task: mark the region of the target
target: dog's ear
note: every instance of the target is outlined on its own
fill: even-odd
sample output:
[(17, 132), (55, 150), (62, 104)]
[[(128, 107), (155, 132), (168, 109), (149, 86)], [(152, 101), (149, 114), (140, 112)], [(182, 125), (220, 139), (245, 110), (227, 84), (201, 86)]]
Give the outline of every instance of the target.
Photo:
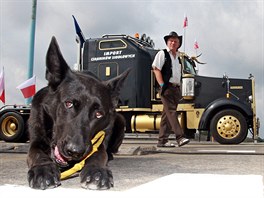
[(107, 86), (109, 86), (111, 90), (111, 93), (112, 99), (116, 106), (117, 101), (118, 103), (118, 99), (120, 92), (120, 91), (127, 77), (131, 70), (131, 68), (128, 69), (124, 72), (118, 76), (105, 82)]
[(46, 58), (46, 78), (48, 81), (48, 85), (54, 90), (55, 90), (65, 77), (66, 74), (70, 69), (68, 65), (64, 59), (60, 50), (59, 46), (55, 37), (53, 36), (50, 43), (47, 53)]

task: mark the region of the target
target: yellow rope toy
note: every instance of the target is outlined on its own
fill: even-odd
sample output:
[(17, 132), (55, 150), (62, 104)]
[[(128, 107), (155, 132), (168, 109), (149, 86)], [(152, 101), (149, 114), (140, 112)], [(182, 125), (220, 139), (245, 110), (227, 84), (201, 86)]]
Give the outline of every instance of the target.
[(61, 173), (60, 179), (62, 180), (65, 179), (75, 173), (79, 171), (83, 168), (85, 164), (85, 160), (91, 156), (91, 155), (97, 151), (98, 151), (98, 147), (100, 146), (103, 141), (105, 136), (105, 132), (103, 131), (99, 131), (91, 141), (93, 145), (93, 148), (91, 152), (80, 162), (76, 164), (71, 168), (70, 169), (65, 171)]

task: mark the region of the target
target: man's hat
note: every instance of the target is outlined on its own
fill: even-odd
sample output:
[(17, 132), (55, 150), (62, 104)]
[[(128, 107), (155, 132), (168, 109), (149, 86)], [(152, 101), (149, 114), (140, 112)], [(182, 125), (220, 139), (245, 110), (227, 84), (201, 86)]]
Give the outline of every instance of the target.
[(175, 37), (179, 39), (180, 43), (179, 48), (181, 47), (182, 43), (182, 36), (179, 36), (176, 32), (172, 31), (168, 34), (169, 35), (164, 36), (165, 43), (167, 44), (168, 39), (171, 37)]

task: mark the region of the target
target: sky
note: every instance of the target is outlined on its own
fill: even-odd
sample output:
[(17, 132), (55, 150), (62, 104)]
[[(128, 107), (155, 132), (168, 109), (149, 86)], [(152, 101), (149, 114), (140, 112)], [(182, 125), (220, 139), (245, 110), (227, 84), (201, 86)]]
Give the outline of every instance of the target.
[[(260, 136), (264, 139), (264, 129), (263, 125), (264, 117), (264, 106), (263, 101), (264, 97), (264, 53), (263, 49), (264, 21), (264, 0), (141, 0), (37, 0), (37, 8), (34, 59), (34, 73), (37, 77), (37, 90), (46, 86), (45, 73), (45, 56), (52, 36), (56, 37), (62, 52), (66, 60), (71, 67), (75, 64), (77, 55), (76, 37), (72, 17), (75, 16), (86, 38), (93, 38), (100, 37), (105, 34), (125, 34), (133, 36), (137, 32), (141, 34), (146, 33), (155, 43), (155, 48), (162, 49), (166, 46), (162, 37), (171, 31), (175, 31), (180, 35), (184, 35), (185, 44), (179, 49), (190, 55), (202, 54), (199, 60), (208, 64), (199, 66), (199, 75), (221, 77), (225, 74), (232, 78), (248, 78), (250, 73), (255, 77), (256, 83), (257, 116), (262, 124), (260, 130)], [(24, 104), (25, 101), (22, 94), (16, 87), (27, 79), (29, 56), (29, 47), (32, 7), (32, 0), (0, 0), (0, 68), (4, 67), (5, 77), (6, 104)], [(183, 26), (184, 16), (188, 17), (188, 25), (184, 31)], [(196, 39), (200, 48), (194, 50), (194, 44)], [(4, 105), (0, 101), (0, 106)]]

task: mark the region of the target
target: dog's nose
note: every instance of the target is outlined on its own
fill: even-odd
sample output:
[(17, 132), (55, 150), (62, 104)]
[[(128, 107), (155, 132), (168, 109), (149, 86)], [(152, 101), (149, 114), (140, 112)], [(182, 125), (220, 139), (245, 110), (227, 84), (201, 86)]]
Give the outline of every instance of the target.
[(80, 145), (77, 145), (72, 143), (68, 143), (66, 146), (65, 151), (66, 149), (67, 154), (73, 158), (74, 159), (78, 159), (82, 158), (85, 152), (85, 148)]

